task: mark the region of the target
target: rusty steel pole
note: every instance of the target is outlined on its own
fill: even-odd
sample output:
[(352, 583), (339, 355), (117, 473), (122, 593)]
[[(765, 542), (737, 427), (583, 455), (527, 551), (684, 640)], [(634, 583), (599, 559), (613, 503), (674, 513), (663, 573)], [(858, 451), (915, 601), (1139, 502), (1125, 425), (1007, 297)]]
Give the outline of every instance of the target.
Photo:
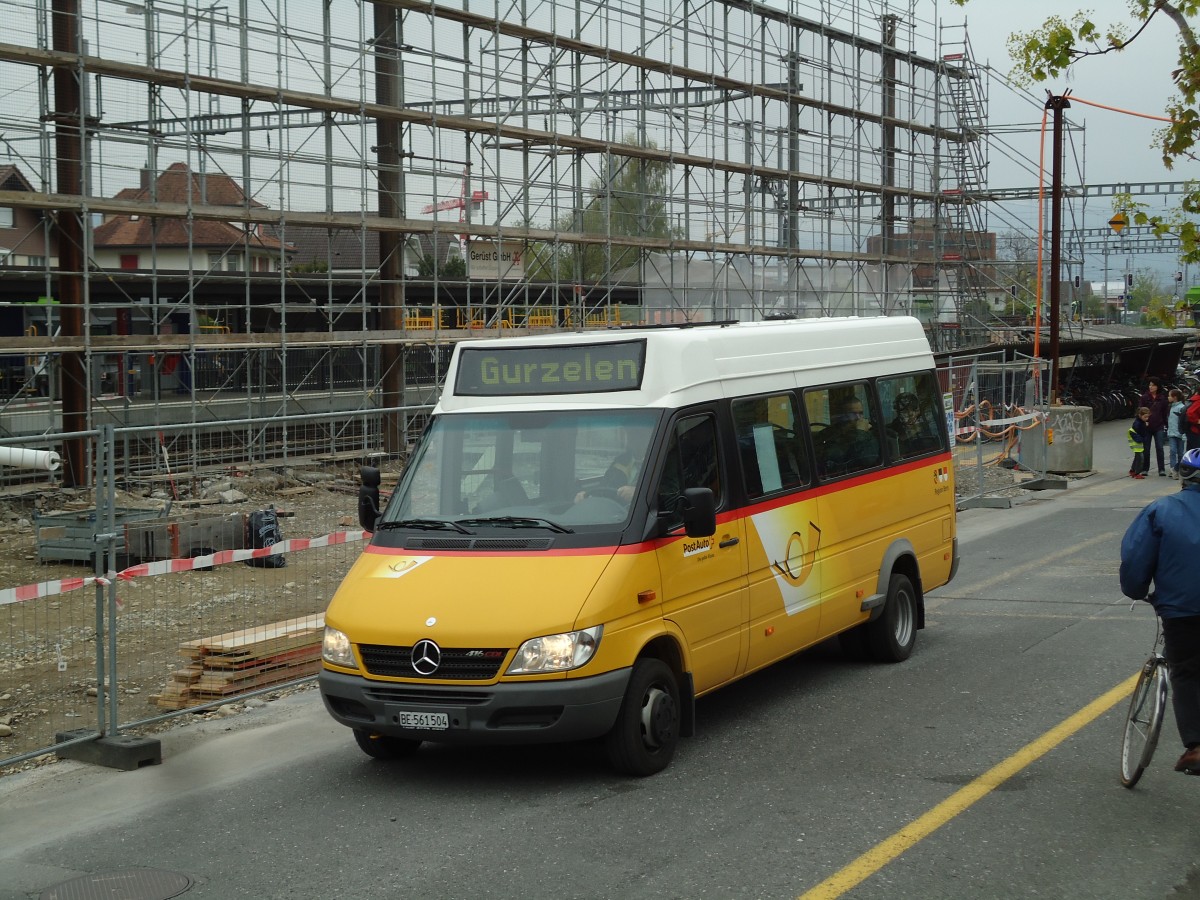
[[(56, 193), (70, 196), (83, 196), (83, 166), (86, 135), (86, 111), (82, 109), (82, 66), (73, 62), (53, 68), (56, 169)], [(57, 286), (60, 332), (65, 343), (74, 344), (84, 333), (84, 306), (83, 273), (85, 260), (82, 217), (77, 209), (58, 209), (55, 214), (58, 258)], [(60, 387), (63, 432), (80, 432), (86, 430), (89, 408), (88, 382), (83, 351), (71, 350), (61, 354)], [(78, 55), (80, 20), (77, 0), (52, 0), (52, 41), (55, 52)], [(85, 440), (81, 437), (66, 440), (63, 445), (63, 482), (68, 486), (87, 485), (89, 470)]]
[[(374, 46), (376, 101), (383, 106), (399, 106), (400, 50), (400, 12), (383, 4), (374, 4), (375, 41)], [(378, 231), (379, 255), (379, 328), (395, 334), (404, 327), (404, 293), (401, 279), (403, 244), (402, 235), (387, 229)], [(385, 219), (402, 217), (403, 211), (400, 179), (401, 127), (399, 121), (381, 119), (376, 120), (376, 145), (379, 215)], [(398, 342), (382, 344), (380, 348), (382, 404), (385, 408), (403, 407), (406, 393), (405, 358), (402, 345)], [(406, 414), (389, 414), (384, 429), (384, 447), (391, 454), (404, 453), (406, 449)]]
[(1056, 402), (1059, 396), (1060, 369), (1059, 327), (1060, 323), (1062, 200), (1063, 111), (1070, 108), (1069, 93), (1058, 96), (1050, 95), (1045, 107), (1053, 112), (1051, 190), (1051, 244), (1049, 284), (1050, 308), (1050, 337), (1049, 358), (1051, 362), (1051, 403)]

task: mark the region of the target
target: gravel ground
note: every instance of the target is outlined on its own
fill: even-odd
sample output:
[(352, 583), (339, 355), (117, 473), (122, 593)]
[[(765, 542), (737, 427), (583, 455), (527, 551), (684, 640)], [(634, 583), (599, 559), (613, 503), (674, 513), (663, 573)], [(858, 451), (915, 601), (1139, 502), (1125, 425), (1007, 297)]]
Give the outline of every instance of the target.
[[(184, 642), (322, 612), (362, 544), (358, 542), (289, 554), (283, 568), (258, 568), (234, 562), (207, 570), (118, 581), (114, 592), (120, 605), (117, 620), (116, 640), (118, 721), (124, 724), (169, 714), (155, 702), (174, 671), (189, 662), (180, 655)], [(0, 606), (0, 759), (12, 758), (53, 744), (56, 733), (95, 726), (97, 721), (96, 632), (97, 588), (87, 587)], [(241, 515), (273, 505), (279, 510), (283, 539), (319, 536), (339, 531), (357, 531), (355, 470), (342, 473), (325, 470), (212, 480), (177, 486), (179, 501), (172, 499), (172, 515), (241, 522)], [(86, 563), (38, 562), (35, 515), (94, 509), (93, 493), (66, 489), (45, 491), (34, 497), (0, 499), (0, 589), (89, 576), (94, 572)], [(162, 510), (169, 498), (149, 489), (119, 495), (116, 506), (124, 510)], [(178, 724), (178, 718), (137, 726), (131, 733), (152, 733)], [(235, 699), (220, 709), (199, 714), (209, 717), (227, 715), (243, 707)], [(0, 774), (54, 760), (50, 754), (0, 770)], [(278, 688), (267, 697), (296, 689)]]

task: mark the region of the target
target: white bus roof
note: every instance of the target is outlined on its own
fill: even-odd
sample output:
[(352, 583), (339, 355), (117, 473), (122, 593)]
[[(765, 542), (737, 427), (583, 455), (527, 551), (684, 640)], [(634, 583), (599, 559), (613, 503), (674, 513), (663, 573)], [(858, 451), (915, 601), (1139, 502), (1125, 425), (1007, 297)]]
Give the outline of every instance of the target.
[[(437, 411), (448, 412), (485, 408), (544, 408), (548, 406), (675, 407), (725, 397), (931, 368), (935, 363), (922, 325), (913, 317), (832, 317), (810, 319), (618, 329), (464, 341), (456, 346)], [(602, 388), (637, 367), (636, 379)]]

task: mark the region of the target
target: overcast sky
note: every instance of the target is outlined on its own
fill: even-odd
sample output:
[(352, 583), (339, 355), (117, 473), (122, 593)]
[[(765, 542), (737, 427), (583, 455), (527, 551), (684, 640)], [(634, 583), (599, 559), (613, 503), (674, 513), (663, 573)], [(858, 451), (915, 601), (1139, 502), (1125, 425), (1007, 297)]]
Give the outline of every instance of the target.
[[(1178, 32), (1171, 20), (1159, 15), (1126, 51), (1079, 60), (1060, 81), (1029, 86), (1028, 90), (1044, 103), (1047, 89), (1059, 95), (1066, 90), (1083, 99), (1139, 113), (1162, 116), (1172, 85), (1169, 77), (1178, 55)], [(1086, 125), (1086, 175), (1089, 183), (1141, 180), (1182, 180), (1190, 175), (1164, 169), (1158, 152), (1151, 148), (1155, 132), (1166, 124), (1075, 103), (1070, 112), (1071, 118)], [(986, 62), (1004, 74), (1013, 67), (1006, 44), (1011, 32), (1030, 30), (1045, 20), (1047, 0), (973, 0), (964, 7), (943, 7), (945, 20), (952, 21), (955, 15), (965, 15), (977, 61)], [(1014, 92), (994, 89), (990, 99), (992, 123), (1030, 121), (1031, 111), (1040, 119), (1040, 112), (1020, 102)], [(1110, 22), (1132, 22), (1126, 12), (1127, 0), (1089, 0), (1084, 6), (1094, 11), (1093, 21), (1102, 26)], [(1036, 159), (1038, 134), (1033, 134), (1012, 140), (1026, 143), (1030, 157)], [(1071, 2), (1052, 5), (1067, 14), (1076, 7)], [(1009, 183), (992, 177), (994, 186), (1004, 186)], [(1077, 145), (1076, 152), (1083, 156), (1084, 148)]]
[[(1178, 57), (1178, 30), (1170, 20), (1159, 14), (1126, 51), (1080, 60), (1059, 82), (1046, 82), (1026, 88), (1042, 106), (1048, 89), (1058, 95), (1068, 90), (1078, 98), (1140, 113), (1163, 117), (1168, 97), (1173, 93), (1170, 75)], [(1200, 178), (1200, 165), (1183, 159), (1170, 171), (1163, 166), (1160, 152), (1152, 146), (1155, 132), (1167, 124), (1074, 103), (1068, 116), (1085, 127), (1085, 133), (1072, 135), (1067, 151), (1066, 180), (1079, 180), (1079, 166), (1086, 182), (1092, 185), (1131, 182), (1177, 182)], [(1113, 22), (1130, 22), (1126, 0), (1087, 0), (1081, 3), (1049, 3), (1045, 0), (972, 0), (964, 7), (941, 5), (943, 23), (966, 21), (976, 61), (1005, 74), (1013, 68), (1006, 41), (1011, 32), (1032, 30), (1044, 21), (1050, 8), (1067, 19), (1077, 8), (1091, 9), (1093, 21), (1102, 28)], [(1030, 100), (993, 82), (989, 98), (990, 123), (994, 127), (1029, 122), (1030, 132), (993, 138), (989, 184), (994, 188), (1037, 186), (1037, 173), (1007, 157), (1013, 155), (1037, 163), (1039, 152), (1041, 109)], [(1091, 200), (1082, 212), (1088, 227), (1103, 226), (1112, 215), (1111, 201), (1107, 198)], [(1173, 273), (1178, 264), (1171, 256), (1139, 255), (1132, 260), (1133, 268), (1151, 267), (1162, 274)], [(1008, 214), (1036, 219), (1036, 203), (1008, 209)], [(1101, 263), (1097, 257), (1086, 260), (1087, 277), (1099, 280)], [(1178, 201), (1177, 197), (1152, 199), (1154, 212)], [(990, 223), (994, 230), (1006, 230), (1000, 215)], [(1189, 282), (1200, 278), (1200, 267), (1192, 266)], [(1050, 137), (1047, 131), (1046, 166), (1050, 166)]]

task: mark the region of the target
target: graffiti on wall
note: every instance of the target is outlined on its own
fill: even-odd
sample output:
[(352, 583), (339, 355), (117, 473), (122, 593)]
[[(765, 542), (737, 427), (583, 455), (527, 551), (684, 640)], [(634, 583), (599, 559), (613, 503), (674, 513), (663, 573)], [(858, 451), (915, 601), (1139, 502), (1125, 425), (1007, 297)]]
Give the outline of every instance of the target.
[(1047, 423), (1048, 433), (1053, 435), (1052, 442), (1056, 444), (1083, 444), (1090, 430), (1087, 426), (1086, 417), (1084, 411), (1078, 408), (1057, 410), (1052, 407), (1047, 415)]

